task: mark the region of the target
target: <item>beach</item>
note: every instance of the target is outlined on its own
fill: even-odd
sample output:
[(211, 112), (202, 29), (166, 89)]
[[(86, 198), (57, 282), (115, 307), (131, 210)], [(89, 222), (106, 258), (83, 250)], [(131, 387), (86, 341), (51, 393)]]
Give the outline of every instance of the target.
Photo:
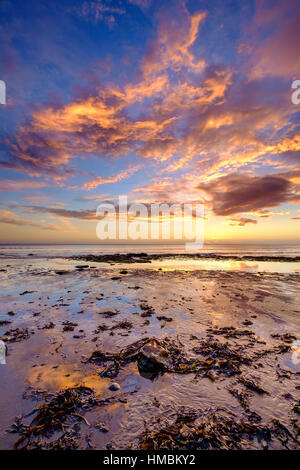
[(0, 260), (1, 291), (0, 336), (7, 346), (6, 365), (0, 365), (0, 448), (55, 449), (262, 449), (299, 449), (300, 375), (295, 346), (300, 339), (300, 264), (295, 254), (286, 261), (273, 254), (247, 254), (243, 256), (230, 253), (207, 257), (161, 252), (157, 255), (131, 251), (128, 255), (110, 254), (64, 253), (52, 258), (31, 247), (24, 253), (9, 256), (4, 251)]

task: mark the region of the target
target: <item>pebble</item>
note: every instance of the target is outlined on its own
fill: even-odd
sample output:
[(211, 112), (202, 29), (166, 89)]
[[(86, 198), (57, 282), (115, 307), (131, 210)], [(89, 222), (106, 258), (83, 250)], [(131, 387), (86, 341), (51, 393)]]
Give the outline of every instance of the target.
[(112, 383), (111, 385), (110, 383), (109, 390), (114, 391), (116, 391), (120, 389), (120, 385), (117, 383)]

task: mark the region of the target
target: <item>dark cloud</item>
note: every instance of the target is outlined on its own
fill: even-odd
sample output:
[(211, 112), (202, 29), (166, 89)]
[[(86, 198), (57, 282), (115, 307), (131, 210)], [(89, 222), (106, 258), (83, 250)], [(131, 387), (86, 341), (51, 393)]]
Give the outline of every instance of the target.
[(203, 190), (211, 196), (212, 200), (212, 207), (215, 214), (221, 216), (225, 216), (247, 212), (258, 211), (267, 208), (275, 207), (284, 202), (299, 200), (299, 194), (297, 194), (295, 186), (289, 180), (282, 176), (272, 175), (260, 176), (251, 176), (239, 174), (230, 174), (215, 179), (206, 184), (199, 184), (198, 189)]
[(39, 206), (21, 206), (24, 210), (30, 213), (37, 213), (42, 214), (40, 213), (51, 215), (55, 215), (60, 217), (77, 219), (82, 220), (94, 220), (96, 217), (96, 210), (72, 210), (56, 208), (51, 207)]
[[(261, 76), (265, 75), (287, 77), (296, 77), (299, 70), (300, 60), (298, 45), (300, 38), (300, 30), (299, 26), (300, 14), (300, 6), (299, 1), (292, 0), (288, 0), (284, 2), (278, 2), (275, 6), (271, 6), (270, 2), (261, 2), (265, 6), (258, 8), (259, 12), (255, 17), (254, 27), (262, 26), (266, 32), (266, 26), (277, 26), (273, 32), (260, 44), (255, 47), (254, 51), (249, 61), (249, 67), (253, 76)], [(266, 24), (267, 20), (271, 21), (271, 25)]]
[(232, 218), (229, 220), (233, 222), (229, 225), (236, 226), (244, 226), (247, 224), (257, 224), (257, 220), (248, 218), (240, 217), (241, 218), (237, 217), (238, 218)]

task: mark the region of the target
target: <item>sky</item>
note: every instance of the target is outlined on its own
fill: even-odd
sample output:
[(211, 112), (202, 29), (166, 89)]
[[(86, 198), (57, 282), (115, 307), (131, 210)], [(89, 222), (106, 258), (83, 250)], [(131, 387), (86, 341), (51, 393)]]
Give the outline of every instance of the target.
[(6, 104), (0, 107), (0, 243), (96, 243), (97, 205), (104, 201), (116, 203), (119, 195), (126, 195), (131, 203), (205, 204), (205, 241), (221, 242), (298, 243), (300, 230), (300, 105), (291, 103), (292, 82), (300, 78), (300, 2), (296, 0), (190, 0), (86, 0), (18, 1), (0, 0), (0, 79), (6, 83)]

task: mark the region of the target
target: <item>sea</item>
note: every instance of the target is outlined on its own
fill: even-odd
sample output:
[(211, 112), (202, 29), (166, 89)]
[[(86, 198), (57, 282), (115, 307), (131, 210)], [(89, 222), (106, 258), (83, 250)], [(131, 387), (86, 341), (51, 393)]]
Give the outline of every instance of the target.
[[(257, 272), (300, 273), (300, 261), (290, 261), (291, 258), (300, 257), (300, 244), (232, 244), (208, 243), (193, 253), (206, 255), (204, 259), (191, 259), (193, 251), (187, 250), (184, 244), (177, 245), (173, 244), (46, 244), (0, 244), (0, 265), (4, 265), (7, 260), (30, 260), (30, 263), (41, 262), (45, 259), (59, 262), (61, 268), (62, 262), (68, 258), (93, 254), (96, 255), (126, 253), (168, 254), (187, 254), (186, 258), (170, 258), (152, 261), (151, 267), (158, 267), (168, 269), (197, 269)], [(236, 257), (252, 256), (252, 260), (236, 260), (231, 258)], [(266, 261), (261, 260), (262, 255), (273, 259)], [(220, 255), (222, 259), (215, 259), (216, 255)], [(148, 263), (143, 267), (149, 267)], [(289, 258), (286, 262), (284, 258)], [(140, 269), (143, 264), (139, 264)]]

